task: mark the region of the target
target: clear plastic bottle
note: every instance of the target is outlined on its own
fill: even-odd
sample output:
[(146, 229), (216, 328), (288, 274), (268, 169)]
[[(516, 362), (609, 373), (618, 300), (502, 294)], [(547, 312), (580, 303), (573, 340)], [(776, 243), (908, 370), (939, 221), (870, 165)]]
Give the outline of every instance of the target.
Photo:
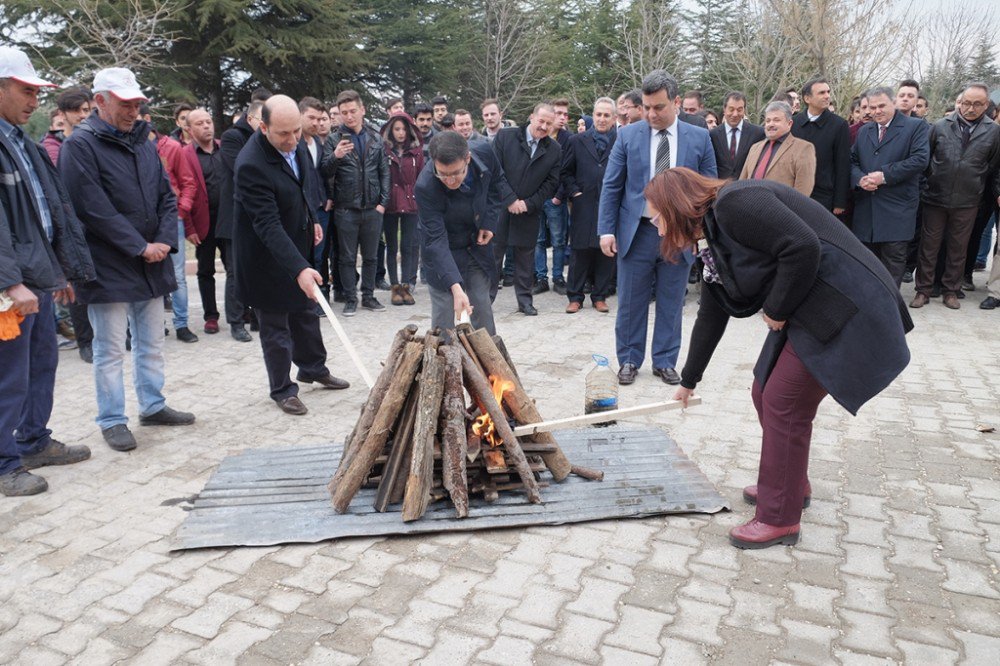
[(589, 414), (614, 410), (618, 408), (618, 389), (619, 385), (617, 375), (610, 367), (608, 358), (597, 354), (592, 356), (596, 365), (588, 374), (586, 378), (585, 413)]

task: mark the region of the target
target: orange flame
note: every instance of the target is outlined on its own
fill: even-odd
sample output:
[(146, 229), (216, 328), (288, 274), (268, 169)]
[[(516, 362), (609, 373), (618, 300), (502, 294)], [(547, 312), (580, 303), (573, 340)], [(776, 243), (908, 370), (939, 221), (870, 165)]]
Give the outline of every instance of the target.
[[(483, 414), (476, 418), (472, 427), (473, 432), (492, 447), (499, 447), (502, 443), (502, 439), (497, 435), (494, 421), (481, 403), (479, 406)], [(502, 405), (503, 396), (514, 388), (514, 383), (491, 374), (489, 378), (493, 395), (498, 405)]]

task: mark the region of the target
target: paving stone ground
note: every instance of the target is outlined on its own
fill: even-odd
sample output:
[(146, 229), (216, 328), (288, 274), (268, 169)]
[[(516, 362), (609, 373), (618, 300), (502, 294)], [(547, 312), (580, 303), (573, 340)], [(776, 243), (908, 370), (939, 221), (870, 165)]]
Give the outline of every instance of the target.
[[(979, 311), (984, 274), (978, 273), (979, 288), (956, 313), (935, 302), (913, 314), (918, 328), (909, 336), (914, 360), (902, 377), (854, 418), (828, 399), (816, 419), (811, 459), (813, 506), (804, 513), (800, 545), (745, 553), (727, 545), (726, 530), (751, 516), (739, 489), (755, 480), (760, 435), (749, 395), (752, 367), (766, 328), (758, 318), (732, 322), (701, 388), (703, 406), (640, 420), (664, 427), (732, 503), (734, 512), (411, 538), (362, 538), (308, 545), (169, 553), (169, 537), (186, 515), (176, 500), (197, 494), (222, 458), (250, 447), (311, 445), (344, 438), (366, 394), (327, 322), (322, 323), (334, 372), (355, 382), (349, 392), (301, 391), (310, 413), (304, 417), (285, 416), (269, 400), (259, 344), (239, 344), (223, 333), (189, 345), (166, 340), (168, 403), (198, 414), (190, 428), (139, 428), (134, 397), (129, 388), (129, 413), (140, 447), (130, 454), (112, 452), (96, 428), (92, 371), (72, 351), (62, 352), (52, 426), (58, 439), (93, 448), (92, 460), (72, 467), (43, 469), (51, 490), (36, 497), (0, 501), (0, 664), (393, 664), (417, 661), (428, 664), (830, 664), (998, 664), (1000, 655), (1000, 435), (977, 432), (977, 424), (1000, 425), (1000, 314)], [(504, 289), (496, 306), (497, 324), (544, 416), (557, 418), (582, 412), (584, 378), (594, 353), (614, 354), (613, 317), (589, 309), (565, 316), (563, 298), (551, 293), (536, 297), (537, 319), (516, 314), (512, 289)], [(428, 293), (421, 287), (415, 307), (395, 307), (342, 321), (374, 370), (396, 330), (407, 323), (429, 326)], [(671, 396), (645, 364), (637, 383), (620, 391), (623, 406)], [(193, 329), (201, 331), (196, 283), (189, 277)], [(685, 309), (685, 340), (689, 334), (696, 306), (693, 293)]]

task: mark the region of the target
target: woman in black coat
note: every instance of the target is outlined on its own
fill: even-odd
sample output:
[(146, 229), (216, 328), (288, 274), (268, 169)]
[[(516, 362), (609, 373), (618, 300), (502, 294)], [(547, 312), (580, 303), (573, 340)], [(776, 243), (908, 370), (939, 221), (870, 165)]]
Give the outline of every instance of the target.
[(760, 310), (770, 331), (754, 370), (753, 399), (763, 431), (758, 483), (743, 490), (746, 501), (757, 506), (755, 519), (730, 531), (730, 541), (739, 548), (762, 548), (781, 543), (792, 544), (798, 541), (801, 512), (811, 497), (806, 468), (813, 421), (820, 401), (828, 394), (852, 414), (891, 383), (909, 363), (910, 355), (903, 335), (914, 327), (895, 283), (883, 265), (843, 224), (820, 204), (780, 183), (757, 180), (728, 182), (706, 178), (682, 167), (661, 172), (646, 188), (646, 196), (660, 228), (663, 255), (669, 260), (702, 238), (708, 245), (699, 255), (704, 291), (679, 389), (674, 398), (685, 402), (692, 394), (726, 328), (729, 317), (749, 317)]

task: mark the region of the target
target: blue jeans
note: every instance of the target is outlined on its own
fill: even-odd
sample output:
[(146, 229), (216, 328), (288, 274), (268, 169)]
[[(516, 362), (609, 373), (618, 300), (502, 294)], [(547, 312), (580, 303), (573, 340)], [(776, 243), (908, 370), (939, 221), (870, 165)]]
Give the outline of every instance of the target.
[(179, 231), (178, 252), (171, 257), (178, 287), (171, 295), (172, 300), (173, 320), (174, 330), (188, 327), (188, 290), (185, 273), (186, 255), (186, 240), (184, 223), (179, 218), (178, 223)]
[(93, 355), (98, 413), (96, 421), (102, 430), (121, 424), (126, 424), (123, 370), (125, 351), (126, 331), (130, 329), (132, 337), (133, 382), (140, 408), (140, 416), (148, 416), (159, 412), (165, 405), (162, 389), (164, 384), (163, 329), (164, 308), (162, 297), (149, 300), (129, 303), (90, 304), (88, 310), (91, 323), (94, 330)]
[(548, 280), (548, 271), (546, 251), (546, 238), (550, 238), (553, 251), (553, 265), (552, 275), (554, 281), (564, 281), (564, 269), (566, 258), (566, 241), (569, 221), (568, 208), (565, 202), (557, 206), (548, 199), (543, 206), (535, 255), (535, 271), (537, 280)]
[(37, 453), (49, 445), (51, 432), (47, 425), (51, 413), (58, 355), (52, 295), (48, 293), (38, 294), (39, 312), (26, 317), (20, 325), (21, 334), (12, 340), (0, 342), (0, 474), (6, 474), (21, 466), (20, 456)]
[(982, 236), (979, 247), (976, 259), (977, 262), (985, 264), (992, 253), (993, 244), (992, 239), (992, 234), (994, 229), (998, 224), (997, 214), (995, 212), (988, 221)]

